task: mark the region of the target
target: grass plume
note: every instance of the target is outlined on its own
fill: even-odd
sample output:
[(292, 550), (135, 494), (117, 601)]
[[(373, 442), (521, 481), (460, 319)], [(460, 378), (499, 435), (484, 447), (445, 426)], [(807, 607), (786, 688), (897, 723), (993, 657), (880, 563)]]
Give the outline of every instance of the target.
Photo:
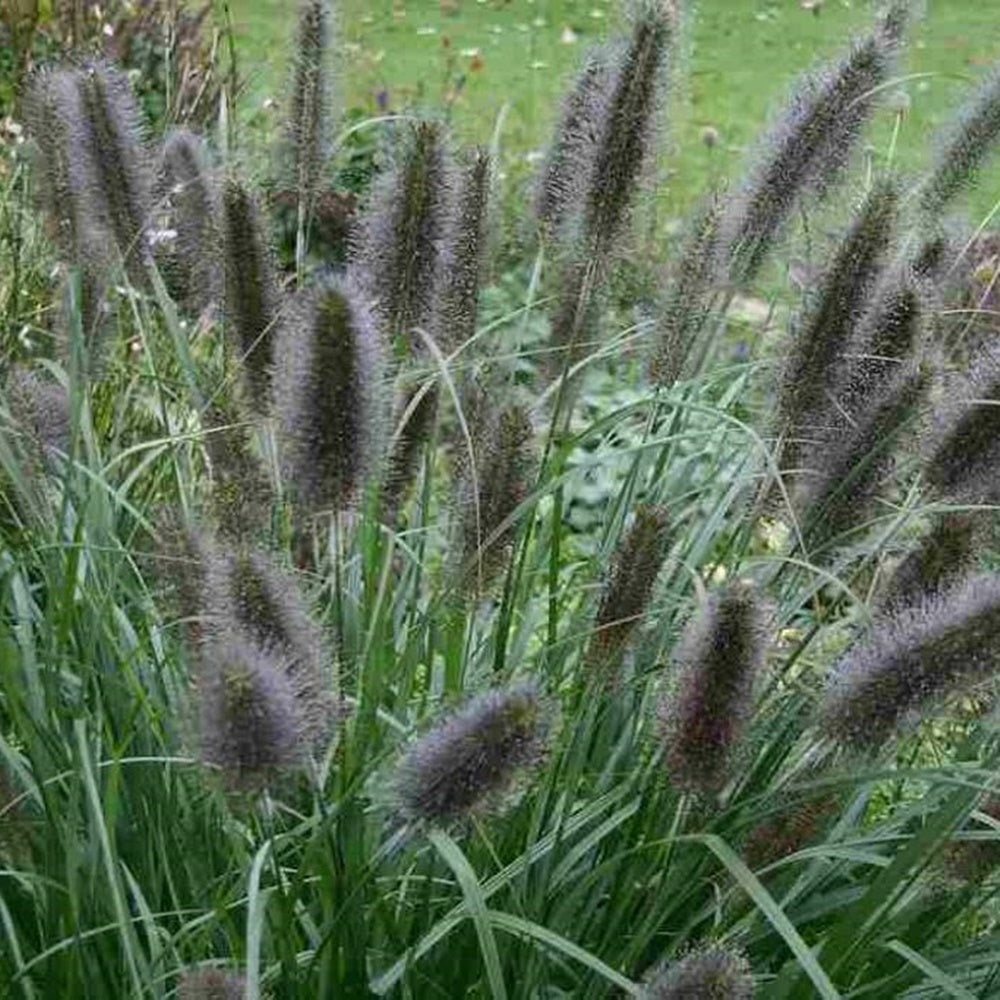
[(741, 952), (720, 944), (713, 944), (694, 950), (683, 957), (656, 970), (639, 993), (640, 1000), (751, 1000), (754, 992), (754, 979), (748, 962)]
[(968, 572), (973, 568), (976, 560), (976, 543), (983, 529), (982, 515), (976, 512), (955, 511), (944, 512), (936, 517), (930, 531), (924, 534), (916, 545), (897, 565), (880, 596), (879, 603), (883, 608), (896, 609), (919, 604), (951, 588)]
[(454, 177), (446, 146), (446, 134), (443, 125), (427, 120), (406, 129), (396, 163), (376, 179), (371, 192), (369, 205), (356, 237), (354, 275), (359, 288), (374, 301), (380, 332), (387, 343), (410, 345), (413, 327), (430, 328), (440, 280), (441, 250), (448, 226), (450, 196)]
[(990, 71), (979, 88), (970, 98), (944, 136), (934, 167), (921, 188), (919, 199), (920, 208), (928, 214), (937, 215), (965, 188), (974, 182), (981, 166), (1000, 136), (1000, 65)]
[(441, 350), (447, 354), (472, 340), (476, 331), (480, 286), (486, 257), (491, 161), (489, 151), (480, 148), (473, 151), (461, 168), (456, 183), (457, 192), (455, 209), (449, 223), (442, 262), (438, 305), (435, 311), (436, 339)]
[(397, 409), (396, 428), (387, 459), (385, 472), (380, 490), (380, 515), (385, 524), (394, 524), (401, 509), (405, 504), (417, 473), (417, 467), (424, 449), (433, 433), (438, 411), (439, 390), (436, 382), (429, 384), (412, 382), (404, 386)]
[(898, 199), (897, 189), (891, 181), (876, 183), (866, 198), (844, 239), (840, 244), (799, 329), (795, 331), (784, 368), (777, 401), (778, 427), (782, 445), (782, 464), (795, 466), (803, 454), (810, 452), (809, 443), (830, 419), (830, 400), (854, 324), (858, 320), (868, 294), (874, 285), (890, 240)]
[(650, 505), (640, 505), (636, 510), (632, 523), (621, 539), (612, 557), (593, 625), (593, 633), (586, 655), (588, 666), (606, 678), (616, 672), (629, 638), (647, 611), (656, 581), (667, 554), (672, 534), (669, 514), (664, 508)]
[(719, 791), (729, 778), (734, 754), (752, 708), (753, 685), (763, 665), (767, 647), (763, 608), (752, 586), (735, 581), (720, 588), (688, 623), (675, 657), (679, 671), (677, 689), (661, 703), (661, 722), (665, 739), (665, 761), (672, 783), (679, 789), (707, 794)]
[(659, 311), (653, 334), (654, 348), (649, 365), (649, 377), (656, 386), (666, 389), (681, 377), (692, 348), (709, 315), (709, 299), (716, 273), (720, 215), (720, 202), (713, 197), (695, 219), (682, 253), (669, 282), (665, 299)]
[(356, 500), (377, 457), (377, 435), (381, 412), (381, 347), (373, 318), (362, 297), (347, 279), (333, 279), (314, 289), (303, 292), (283, 323), (278, 341), (278, 366), (275, 377), (274, 395), (287, 482), (292, 486), (304, 513), (344, 510)]
[(78, 124), (94, 171), (84, 195), (100, 204), (90, 211), (102, 217), (134, 279), (144, 281), (144, 266), (148, 260), (147, 228), (149, 224), (152, 205), (152, 169), (145, 143), (141, 115), (127, 76), (100, 63), (77, 72), (81, 118)]
[(195, 317), (220, 300), (222, 293), (222, 278), (218, 257), (219, 228), (217, 198), (208, 151), (200, 138), (186, 129), (176, 129), (169, 132), (164, 140), (160, 157), (157, 186), (166, 204), (166, 224), (174, 234), (165, 275), (171, 282), (173, 294)]
[(402, 813), (411, 821), (437, 824), (446, 823), (466, 816), (492, 801), (509, 787), (518, 771), (538, 761), (544, 748), (545, 726), (541, 701), (534, 688), (522, 686), (507, 690), (492, 690), (473, 699), (463, 708), (444, 718), (409, 748), (398, 765), (395, 786)]
[(759, 164), (755, 168), (741, 195), (735, 200), (727, 224), (730, 280), (740, 285), (751, 280), (760, 269), (803, 190), (825, 190), (845, 166), (865, 124), (874, 108), (878, 88), (888, 78), (905, 20), (906, 4), (895, 4), (867, 38), (855, 44), (839, 62), (819, 72), (804, 74), (793, 86), (790, 103), (765, 140)]
[(331, 50), (332, 14), (328, 0), (300, 0), (289, 109), (283, 158), (292, 177), (302, 215), (307, 216), (321, 184), (329, 152), (329, 131), (331, 112), (330, 54)]
[(1000, 652), (1000, 578), (993, 575), (976, 575), (958, 587), (880, 620), (871, 635), (852, 648), (834, 668), (820, 710), (820, 731), (840, 744), (853, 749), (877, 751), (913, 714), (944, 694), (971, 686), (993, 675)]
[(532, 425), (526, 412), (516, 404), (501, 408), (485, 400), (468, 415), (473, 444), (473, 454), (464, 456), (457, 488), (458, 541), (456, 547), (464, 589), (475, 594), (487, 587), (503, 567), (516, 529), (510, 518), (527, 495), (530, 475), (535, 465)]
[(1000, 503), (1000, 490), (995, 473), (1000, 458), (1000, 369), (988, 346), (975, 360), (968, 376), (956, 376), (945, 385), (946, 396), (935, 409), (935, 425), (929, 437), (928, 456), (924, 471), (925, 479), (936, 497), (942, 500), (963, 503)]
[(278, 291), (264, 225), (256, 200), (247, 187), (233, 176), (224, 182), (222, 197), (222, 230), (225, 259), (224, 276), (224, 324), (234, 353), (239, 360), (250, 402), (256, 412), (264, 412), (267, 408), (274, 358), (274, 342), (279, 310)]

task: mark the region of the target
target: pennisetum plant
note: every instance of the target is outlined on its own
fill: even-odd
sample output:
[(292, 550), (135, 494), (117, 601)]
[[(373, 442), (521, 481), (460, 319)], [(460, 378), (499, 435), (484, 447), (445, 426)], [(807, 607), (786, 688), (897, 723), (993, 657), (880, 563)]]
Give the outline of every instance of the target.
[(331, 42), (333, 16), (328, 0), (300, 0), (298, 22), (285, 137), (280, 149), (282, 171), (287, 175), (295, 192), (298, 206), (297, 215), (296, 260), (300, 273), (303, 264), (308, 230), (315, 201), (321, 187), (330, 152), (329, 133), (332, 119)]
[(779, 235), (801, 193), (808, 190), (824, 191), (841, 173), (875, 105), (881, 86), (888, 78), (906, 26), (909, 3), (894, 1), (871, 34), (856, 43), (845, 57), (831, 67), (799, 77), (792, 89), (789, 104), (764, 140), (757, 167), (753, 169), (739, 194), (732, 201), (725, 226), (729, 278), (736, 284), (747, 283), (757, 274)]
[(467, 593), (478, 593), (487, 590), (504, 567), (517, 527), (513, 517), (518, 507), (527, 496), (531, 475), (535, 465), (532, 424), (526, 411), (516, 403), (502, 407), (473, 389), (466, 409), (469, 427), (469, 440), (462, 455), (455, 493), (456, 542), (454, 553), (460, 588)]
[(679, 675), (673, 691), (663, 697), (660, 707), (660, 721), (664, 739), (666, 767), (672, 782), (680, 789), (706, 794), (719, 791), (731, 775), (734, 756), (752, 711), (753, 688), (764, 662), (767, 648), (764, 607), (752, 586), (738, 580), (723, 586), (689, 622), (676, 654)]
[(850, 650), (835, 667), (820, 709), (820, 730), (838, 744), (853, 750), (878, 750), (916, 712), (943, 695), (986, 680), (995, 673), (1000, 647), (1000, 581), (994, 575), (977, 575), (942, 593), (880, 620), (871, 634)]
[(375, 181), (365, 216), (357, 230), (351, 271), (356, 286), (374, 305), (380, 335), (386, 343), (409, 349), (414, 343), (413, 328), (431, 329), (441, 274), (442, 245), (448, 230), (454, 175), (444, 126), (427, 120), (404, 129), (396, 162)]
[[(663, 100), (668, 53), (677, 25), (677, 10), (668, 0), (642, 0), (631, 8), (632, 32), (627, 42), (595, 57), (581, 79), (554, 140), (547, 174), (542, 184), (539, 207), (544, 225), (565, 215), (560, 289), (551, 321), (556, 372), (578, 361), (596, 316), (596, 301), (607, 274), (607, 265), (627, 222), (637, 183), (651, 154), (657, 119)], [(570, 180), (573, 173), (584, 179), (581, 183)]]
[(165, 137), (160, 154), (156, 184), (170, 249), (164, 270), (174, 296), (192, 315), (199, 316), (221, 299), (222, 277), (217, 251), (219, 237), (218, 200), (209, 152), (201, 138), (186, 129), (174, 129)]
[(447, 716), (410, 746), (397, 765), (395, 788), (399, 806), (407, 821), (428, 824), (443, 824), (467, 817), (487, 804), (495, 803), (497, 795), (507, 790), (519, 771), (538, 762), (545, 747), (546, 725), (543, 704), (537, 691), (528, 685), (506, 690), (492, 690), (473, 699), (466, 706)]
[(641, 504), (636, 510), (632, 523), (621, 539), (612, 557), (593, 624), (593, 632), (586, 654), (587, 666), (605, 681), (614, 678), (629, 638), (648, 611), (655, 584), (666, 557), (672, 534), (670, 517), (665, 508)]
[(851, 227), (838, 248), (800, 327), (793, 335), (777, 398), (777, 425), (780, 455), (784, 466), (795, 469), (802, 457), (813, 453), (816, 440), (831, 421), (830, 400), (836, 376), (854, 324), (858, 321), (868, 295), (878, 276), (892, 233), (898, 197), (895, 183), (887, 181), (877, 183), (868, 194)]
[(223, 320), (233, 355), (244, 383), (247, 399), (256, 412), (264, 412), (267, 407), (274, 361), (274, 345), (280, 313), (279, 295), (270, 250), (256, 197), (238, 178), (232, 176), (224, 181), (221, 199), (221, 225), (224, 268)]
[(304, 514), (345, 510), (356, 501), (379, 456), (378, 433), (381, 421), (382, 346), (369, 305), (349, 280), (331, 280), (321, 286), (302, 292), (281, 327), (277, 347), (278, 364), (274, 381), (274, 406), (288, 483), (294, 487), (295, 498)]
[[(987, 345), (964, 374), (939, 378), (942, 361), (961, 368), (962, 337), (944, 344), (940, 303), (954, 255), (940, 216), (978, 174), (1000, 126), (992, 74), (943, 141), (930, 177), (914, 185), (873, 172), (786, 340), (772, 430), (783, 445), (799, 551), (736, 503), (755, 477), (764, 391), (757, 363), (705, 373), (713, 347), (729, 338), (732, 299), (747, 289), (786, 236), (795, 210), (838, 179), (892, 74), (909, 7), (897, 0), (839, 62), (803, 77), (733, 196), (710, 198), (691, 220), (651, 317), (647, 357), (615, 356), (612, 377), (627, 399), (611, 411), (603, 385), (581, 410), (523, 388), (527, 356), (507, 369), (507, 339), (538, 331), (535, 292), (556, 283), (549, 333), (565, 373), (582, 360), (653, 153), (681, 16), (672, 0), (635, 0), (619, 39), (589, 52), (563, 109), (529, 209), (541, 243), (525, 307), (496, 320), (494, 295), (482, 295), (492, 181), (505, 173), (483, 150), (457, 152), (442, 122), (398, 117), (393, 155), (370, 189), (344, 272), (302, 268), (311, 208), (328, 181), (330, 6), (302, 0), (283, 154), (299, 208), (296, 289), (286, 304), (268, 248), (266, 202), (237, 177), (232, 155), (180, 130), (164, 139), (155, 207), (144, 130), (125, 76), (100, 63), (37, 75), (25, 104), (37, 148), (36, 178), (71, 294), (135, 278), (119, 297), (120, 361), (70, 409), (61, 385), (18, 363), (46, 311), (13, 311), (3, 410), (40, 455), (71, 452), (52, 477), (38, 461), (28, 475), (45, 488), (45, 518), (22, 517), (7, 483), (23, 464), (11, 432), (0, 435), (0, 767), (17, 791), (18, 856), (3, 837), (0, 978), (28, 995), (329, 996), (513, 996), (582, 996), (744, 1000), (752, 995), (905, 997), (994, 995), (996, 946), (991, 912), (927, 891), (922, 873), (956, 835), (961, 846), (997, 818), (990, 780), (999, 760), (992, 726), (961, 720), (908, 741), (909, 724), (942, 700), (994, 679), (1000, 662), (1000, 581), (970, 572), (988, 553), (1000, 434), (1000, 377)], [(162, 529), (164, 577), (178, 585), (181, 630), (161, 621), (132, 542), (174, 508), (183, 530)], [(456, 391), (452, 363), (472, 343), (489, 358), (484, 390)], [(0, 293), (9, 289), (10, 219), (6, 173), (0, 188)], [(832, 769), (889, 744), (898, 751), (894, 770)], [(325, 552), (302, 573), (289, 570), (307, 523)], [(402, 516), (420, 459), (426, 468), (420, 518)], [(176, 235), (166, 257), (148, 252), (151, 218)], [(208, 385), (221, 368), (227, 378), (203, 407), (175, 387)], [(195, 759), (183, 754), (183, 708), (194, 702)], [(198, 761), (245, 797), (214, 794)], [(878, 576), (888, 550), (903, 557), (886, 584)], [(226, 104), (220, 133), (243, 137)], [(394, 421), (384, 420), (392, 379), (399, 397)], [(540, 469), (536, 425), (551, 427)], [(699, 601), (676, 641), (677, 614)], [(861, 535), (882, 509), (887, 530)], [(991, 856), (961, 862), (974, 878)], [(925, 767), (924, 738), (943, 756)], [(633, 643), (638, 622), (654, 641)]]
[(447, 355), (472, 341), (476, 332), (480, 287), (487, 251), (489, 199), (491, 176), (491, 159), (487, 149), (475, 149), (461, 165), (456, 182), (455, 204), (448, 224), (441, 264), (441, 276), (438, 289), (439, 301), (434, 311), (434, 330), (441, 351)]

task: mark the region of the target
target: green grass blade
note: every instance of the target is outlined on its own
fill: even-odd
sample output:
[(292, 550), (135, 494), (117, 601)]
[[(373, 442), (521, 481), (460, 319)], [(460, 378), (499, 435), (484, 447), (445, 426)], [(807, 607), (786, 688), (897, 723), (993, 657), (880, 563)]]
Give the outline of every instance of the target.
[(926, 975), (943, 992), (942, 996), (946, 995), (958, 1000), (979, 1000), (976, 996), (923, 956), (897, 939), (887, 942), (886, 947), (908, 961)]
[(507, 992), (503, 978), (499, 955), (482, 886), (463, 852), (449, 835), (439, 829), (429, 831), (428, 838), (446, 864), (450, 867), (458, 881), (475, 927), (494, 1000), (506, 1000)]
[(533, 939), (551, 949), (559, 952), (574, 960), (579, 962), (632, 996), (638, 996), (640, 991), (639, 986), (581, 947), (545, 927), (524, 918), (500, 911), (490, 910), (487, 915), (494, 926), (516, 935), (523, 935)]

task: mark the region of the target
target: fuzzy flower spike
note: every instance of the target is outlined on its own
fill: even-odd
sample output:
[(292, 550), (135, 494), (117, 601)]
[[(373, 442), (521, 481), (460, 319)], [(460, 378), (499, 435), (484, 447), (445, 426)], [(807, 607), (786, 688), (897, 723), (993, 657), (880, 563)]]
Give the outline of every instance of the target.
[(198, 968), (186, 970), (180, 977), (177, 987), (177, 1000), (241, 1000), (245, 995), (247, 985), (245, 977), (239, 974), (215, 968)]
[(593, 634), (586, 656), (587, 664), (607, 678), (616, 671), (626, 644), (648, 608), (656, 581), (665, 559), (672, 535), (669, 515), (665, 508), (642, 504), (636, 511), (632, 525), (622, 538), (613, 556), (593, 625)]
[(82, 119), (79, 123), (94, 171), (92, 197), (100, 201), (100, 210), (135, 281), (145, 280), (143, 266), (148, 259), (146, 233), (151, 210), (152, 172), (144, 140), (139, 108), (126, 75), (98, 63), (80, 72), (78, 76)]
[(986, 680), (1000, 668), (1000, 576), (978, 575), (951, 591), (882, 619), (871, 636), (851, 649), (835, 668), (820, 709), (820, 728), (824, 734), (849, 749), (875, 751), (888, 740), (907, 717), (940, 696)]
[(474, 398), (474, 393), (466, 407), (473, 445), (472, 454), (463, 456), (461, 472), (457, 485), (457, 544), (455, 554), (460, 561), (460, 573), (465, 591), (478, 592), (487, 588), (503, 567), (515, 533), (511, 517), (528, 493), (530, 476), (535, 463), (532, 422), (523, 408), (515, 404), (500, 409), (492, 401)]
[(435, 122), (421, 122), (405, 132), (396, 164), (373, 183), (368, 209), (356, 236), (352, 276), (359, 289), (374, 302), (380, 335), (387, 344), (400, 342), (409, 346), (414, 327), (430, 328), (439, 289), (442, 245), (448, 231), (450, 194), (453, 184), (453, 172), (446, 148), (445, 127)]
[(866, 198), (850, 228), (839, 246), (808, 311), (805, 321), (795, 333), (784, 369), (777, 399), (778, 427), (782, 442), (782, 465), (789, 468), (797, 466), (801, 458), (810, 454), (810, 443), (821, 437), (822, 430), (832, 422), (829, 399), (835, 388), (843, 356), (848, 348), (853, 325), (860, 317), (867, 295), (875, 284), (891, 235), (898, 198), (896, 187), (891, 181), (876, 183)]
[(754, 992), (754, 978), (748, 962), (742, 953), (723, 945), (715, 944), (691, 952), (679, 960), (666, 965), (655, 971), (639, 994), (640, 1000), (751, 1000)]
[(682, 790), (709, 794), (717, 791), (728, 781), (734, 751), (750, 714), (754, 682), (763, 665), (766, 651), (764, 612), (751, 585), (733, 581), (711, 596), (707, 605), (687, 625), (676, 659), (680, 670), (677, 691), (661, 705), (661, 718), (666, 744), (666, 767), (675, 786)]
[(978, 90), (969, 100), (944, 138), (933, 169), (920, 192), (919, 206), (930, 215), (938, 215), (965, 188), (974, 182), (981, 166), (1000, 136), (1000, 63), (991, 70)]
[(302, 210), (310, 206), (320, 185), (328, 154), (328, 134), (330, 115), (330, 41), (332, 16), (328, 0), (302, 0), (299, 10), (296, 50), (291, 86), (289, 117), (286, 127), (287, 158)]
[(254, 787), (266, 782), (273, 773), (300, 764), (308, 749), (295, 685), (281, 651), (267, 651), (237, 636), (220, 636), (205, 644), (199, 651), (198, 691), (200, 706), (201, 753), (205, 763), (220, 768), (230, 788)]
[(488, 206), (491, 169), (490, 155), (485, 149), (475, 149), (462, 166), (458, 183), (456, 203), (450, 222), (442, 266), (441, 283), (435, 317), (436, 339), (441, 350), (447, 354), (473, 339), (476, 329), (480, 285), (486, 251)]
[(468, 815), (507, 789), (518, 771), (537, 762), (544, 748), (545, 734), (542, 704), (534, 687), (522, 686), (507, 691), (493, 690), (474, 699), (466, 707), (447, 717), (411, 746), (399, 764), (396, 780), (397, 795), (404, 814), (410, 821), (441, 824)]
[(380, 408), (381, 349), (374, 322), (367, 305), (348, 280), (334, 280), (302, 294), (296, 308), (290, 310), (280, 333), (274, 395), (288, 484), (293, 485), (304, 513), (345, 509), (356, 499), (373, 464)]
[(160, 158), (158, 184), (166, 206), (169, 226), (176, 234), (173, 253), (169, 256), (166, 277), (172, 280), (172, 292), (196, 317), (221, 297), (221, 276), (218, 260), (219, 225), (216, 193), (207, 148), (198, 136), (184, 129), (170, 131), (165, 138)]
[(266, 409), (274, 356), (274, 342), (279, 302), (270, 251), (256, 201), (248, 189), (234, 176), (223, 185), (221, 226), (225, 259), (224, 278), (224, 312), (225, 328), (234, 352), (242, 368), (248, 397), (255, 411), (263, 413)]
[[(589, 86), (600, 87), (604, 93), (580, 96), (581, 111), (593, 119), (586, 127), (593, 130), (593, 141), (571, 142), (561, 155), (568, 160), (560, 175), (568, 175), (572, 155), (580, 159), (571, 168), (587, 179), (583, 185), (564, 184), (565, 191), (580, 201), (572, 207), (574, 239), (570, 239), (562, 279), (560, 296), (552, 321), (552, 338), (566, 364), (575, 361), (595, 317), (595, 302), (606, 275), (609, 259), (627, 222), (637, 185), (652, 149), (658, 112), (663, 100), (665, 71), (677, 14), (672, 4), (655, 0), (642, 0), (634, 5), (631, 36), (626, 44), (616, 49), (608, 73), (599, 68), (589, 75)], [(552, 199), (552, 210), (557, 216), (571, 209), (565, 197)], [(558, 178), (544, 181), (558, 193)]]
[(765, 141), (763, 157), (734, 205), (727, 223), (730, 279), (738, 285), (750, 281), (762, 265), (802, 190), (824, 191), (841, 171), (874, 107), (880, 85), (888, 78), (906, 21), (908, 3), (895, 2), (868, 37), (856, 44), (840, 62), (822, 72), (805, 74), (794, 86), (790, 104)]
[(1000, 479), (997, 475), (997, 464), (1000, 459), (1000, 364), (988, 346), (973, 362), (970, 374), (958, 381), (936, 412), (936, 426), (930, 436), (927, 461), (924, 472), (926, 481), (936, 496), (946, 501), (960, 503), (1000, 503)]

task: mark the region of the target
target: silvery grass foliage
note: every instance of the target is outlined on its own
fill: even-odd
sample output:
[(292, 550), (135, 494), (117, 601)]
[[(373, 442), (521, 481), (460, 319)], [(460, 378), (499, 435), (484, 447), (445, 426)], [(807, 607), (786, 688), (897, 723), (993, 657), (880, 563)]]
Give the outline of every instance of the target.
[[(1000, 751), (993, 718), (975, 715), (996, 675), (997, 579), (977, 566), (991, 532), (993, 372), (989, 357), (954, 351), (940, 289), (955, 260), (940, 215), (983, 165), (991, 132), (982, 91), (939, 147), (960, 173), (930, 210), (920, 195), (941, 185), (849, 170), (862, 127), (890, 80), (907, 8), (896, 2), (842, 58), (804, 80), (744, 179), (697, 213), (661, 271), (669, 277), (648, 324), (602, 306), (670, 92), (663, 84), (683, 21), (673, 4), (641, 2), (585, 64), (535, 188), (540, 273), (510, 316), (483, 309), (491, 162), (457, 148), (441, 121), (394, 122), (385, 170), (370, 192), (345, 274), (299, 268), (286, 287), (271, 265), (267, 203), (212, 137), (169, 136), (153, 150), (113, 69), (49, 69), (29, 102), (49, 243), (28, 212), (9, 210), (27, 175), (19, 160), (0, 196), (0, 225), (21, 227), (0, 242), (0, 288), (7, 290), (11, 247), (31, 247), (33, 270), (67, 279), (61, 335), (70, 365), (46, 361), (4, 374), (0, 474), (0, 980), (14, 996), (692, 996), (775, 998), (993, 996), (997, 987), (993, 852), (948, 865), (956, 847), (985, 842)], [(800, 216), (829, 263), (788, 326), (747, 361), (723, 360), (731, 300), (769, 256), (798, 245)], [(584, 381), (626, 326), (637, 350), (610, 358), (628, 403), (547, 390), (518, 338), (537, 319), (537, 292), (580, 273), (591, 276), (559, 288), (598, 344), (572, 351)], [(172, 161), (211, 247), (180, 200), (151, 207), (155, 227), (167, 212), (191, 276), (219, 276), (191, 298), (169, 279), (161, 245), (129, 262), (125, 246), (147, 221), (119, 176), (136, 164)], [(806, 438), (788, 507), (743, 502), (781, 473), (781, 422)], [(95, 377), (83, 276), (111, 300), (100, 325), (110, 363)], [(580, 526), (580, 508), (609, 469), (596, 527)], [(831, 222), (814, 226), (818, 191)]]

